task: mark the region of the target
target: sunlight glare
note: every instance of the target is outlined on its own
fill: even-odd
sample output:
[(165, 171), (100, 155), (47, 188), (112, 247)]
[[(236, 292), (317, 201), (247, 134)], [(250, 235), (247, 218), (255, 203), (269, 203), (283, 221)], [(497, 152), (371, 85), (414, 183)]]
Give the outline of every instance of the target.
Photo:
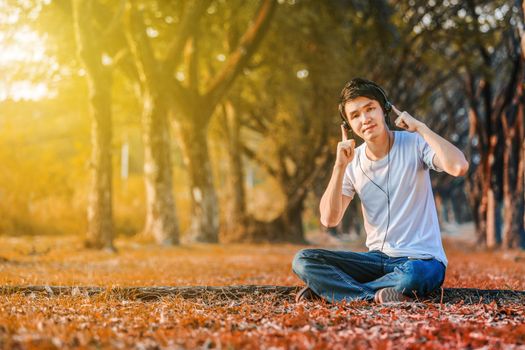
[[(32, 82), (31, 73), (25, 73), (30, 71), (34, 71), (34, 67), (38, 67), (38, 69), (51, 69), (59, 67), (54, 59), (46, 55), (45, 38), (26, 25), (21, 25), (18, 30), (11, 32), (8, 31), (0, 32), (0, 46), (2, 49), (0, 52), (0, 71), (4, 75), (4, 80), (0, 85), (0, 102), (8, 99), (12, 99), (16, 101), (23, 100), (39, 100), (43, 98), (49, 98), (55, 95), (49, 88), (46, 81)], [(0, 21), (6, 20), (9, 22), (16, 13), (15, 11), (6, 17), (0, 18)], [(26, 77), (18, 77), (10, 79), (15, 73), (23, 71)]]

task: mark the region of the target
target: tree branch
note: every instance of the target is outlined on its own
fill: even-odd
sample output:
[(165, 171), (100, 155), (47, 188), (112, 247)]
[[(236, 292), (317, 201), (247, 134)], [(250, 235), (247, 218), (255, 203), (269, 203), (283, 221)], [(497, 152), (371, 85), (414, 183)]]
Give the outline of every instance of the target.
[(258, 164), (273, 177), (277, 177), (278, 176), (278, 172), (269, 164), (265, 161), (258, 157), (256, 153), (248, 147), (247, 146), (243, 144), (242, 149), (243, 153)]
[(125, 20), (128, 29), (126, 32), (126, 37), (127, 41), (135, 60), (140, 81), (154, 92), (155, 90), (154, 85), (158, 83), (158, 77), (159, 75), (157, 71), (158, 63), (154, 56), (150, 41), (146, 34), (146, 28), (144, 23), (142, 14), (137, 9), (134, 3), (131, 0), (127, 5)]
[(212, 106), (216, 104), (234, 81), (236, 77), (252, 56), (261, 40), (264, 36), (275, 11), (277, 4), (276, 0), (264, 0), (260, 7), (252, 24), (240, 39), (238, 47), (229, 57), (222, 70), (210, 83), (205, 99), (211, 101)]
[(166, 57), (163, 64), (163, 69), (171, 75), (173, 71), (178, 65), (182, 58), (183, 49), (192, 33), (193, 29), (198, 25), (199, 19), (210, 4), (211, 0), (200, 0), (198, 1), (190, 1), (188, 7), (184, 13), (182, 23), (180, 24), (178, 32), (169, 46)]
[(189, 74), (188, 81), (188, 88), (198, 93), (199, 70), (198, 63), (198, 34), (195, 34), (188, 43), (187, 50), (188, 48), (187, 56), (188, 76)]

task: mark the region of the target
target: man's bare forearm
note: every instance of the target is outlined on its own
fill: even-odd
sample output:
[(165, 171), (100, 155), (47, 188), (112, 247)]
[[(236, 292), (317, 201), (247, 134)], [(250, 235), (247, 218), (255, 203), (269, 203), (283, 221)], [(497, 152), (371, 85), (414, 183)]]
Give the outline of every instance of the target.
[(328, 186), (323, 195), (320, 202), (320, 218), (321, 224), (327, 227), (332, 227), (337, 225), (341, 219), (342, 215), (350, 200), (343, 200), (342, 189), (343, 178), (347, 165), (353, 160), (354, 156), (355, 140), (348, 138), (347, 132), (343, 125), (341, 125), (341, 129), (342, 141), (338, 143), (336, 159), (331, 178), (329, 182)]
[(424, 123), (416, 119), (407, 112), (398, 110), (395, 106), (392, 106), (393, 110), (398, 116), (395, 121), (395, 125), (410, 132), (418, 132), (435, 153), (433, 161), (433, 164), (444, 171), (453, 176), (463, 176), (468, 172), (469, 165), (465, 158), (464, 154), (456, 147), (451, 143), (433, 131)]
[(421, 122), (416, 131), (422, 136), (432, 149), (438, 158), (438, 165), (440, 165), (444, 171), (454, 176), (464, 176), (467, 172), (469, 165), (465, 158), (464, 154), (458, 148), (442, 137), (434, 132), (427, 126)]
[(335, 165), (332, 174), (330, 181), (320, 201), (320, 219), (322, 224), (327, 227), (332, 227), (337, 225), (341, 219), (343, 213), (342, 192), (342, 185), (345, 169), (345, 165)]

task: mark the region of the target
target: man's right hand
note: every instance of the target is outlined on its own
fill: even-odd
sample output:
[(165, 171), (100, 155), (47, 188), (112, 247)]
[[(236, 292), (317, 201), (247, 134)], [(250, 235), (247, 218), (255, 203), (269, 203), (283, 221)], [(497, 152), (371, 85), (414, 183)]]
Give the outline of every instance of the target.
[(342, 141), (338, 143), (337, 147), (336, 166), (341, 166), (345, 168), (353, 160), (355, 153), (355, 140), (351, 139), (349, 140), (347, 136), (347, 132), (343, 125), (341, 125)]

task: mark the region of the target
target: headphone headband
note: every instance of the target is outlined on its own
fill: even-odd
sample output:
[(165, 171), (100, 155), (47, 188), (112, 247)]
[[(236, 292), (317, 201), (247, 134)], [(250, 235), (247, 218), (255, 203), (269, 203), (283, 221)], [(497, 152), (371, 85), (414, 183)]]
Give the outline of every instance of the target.
[(379, 91), (384, 98), (385, 102), (384, 106), (386, 114), (387, 113), (389, 113), (392, 109), (392, 105), (389, 101), (385, 91), (384, 92), (383, 88), (376, 84), (372, 83), (373, 84), (368, 84), (370, 85), (374, 88)]

